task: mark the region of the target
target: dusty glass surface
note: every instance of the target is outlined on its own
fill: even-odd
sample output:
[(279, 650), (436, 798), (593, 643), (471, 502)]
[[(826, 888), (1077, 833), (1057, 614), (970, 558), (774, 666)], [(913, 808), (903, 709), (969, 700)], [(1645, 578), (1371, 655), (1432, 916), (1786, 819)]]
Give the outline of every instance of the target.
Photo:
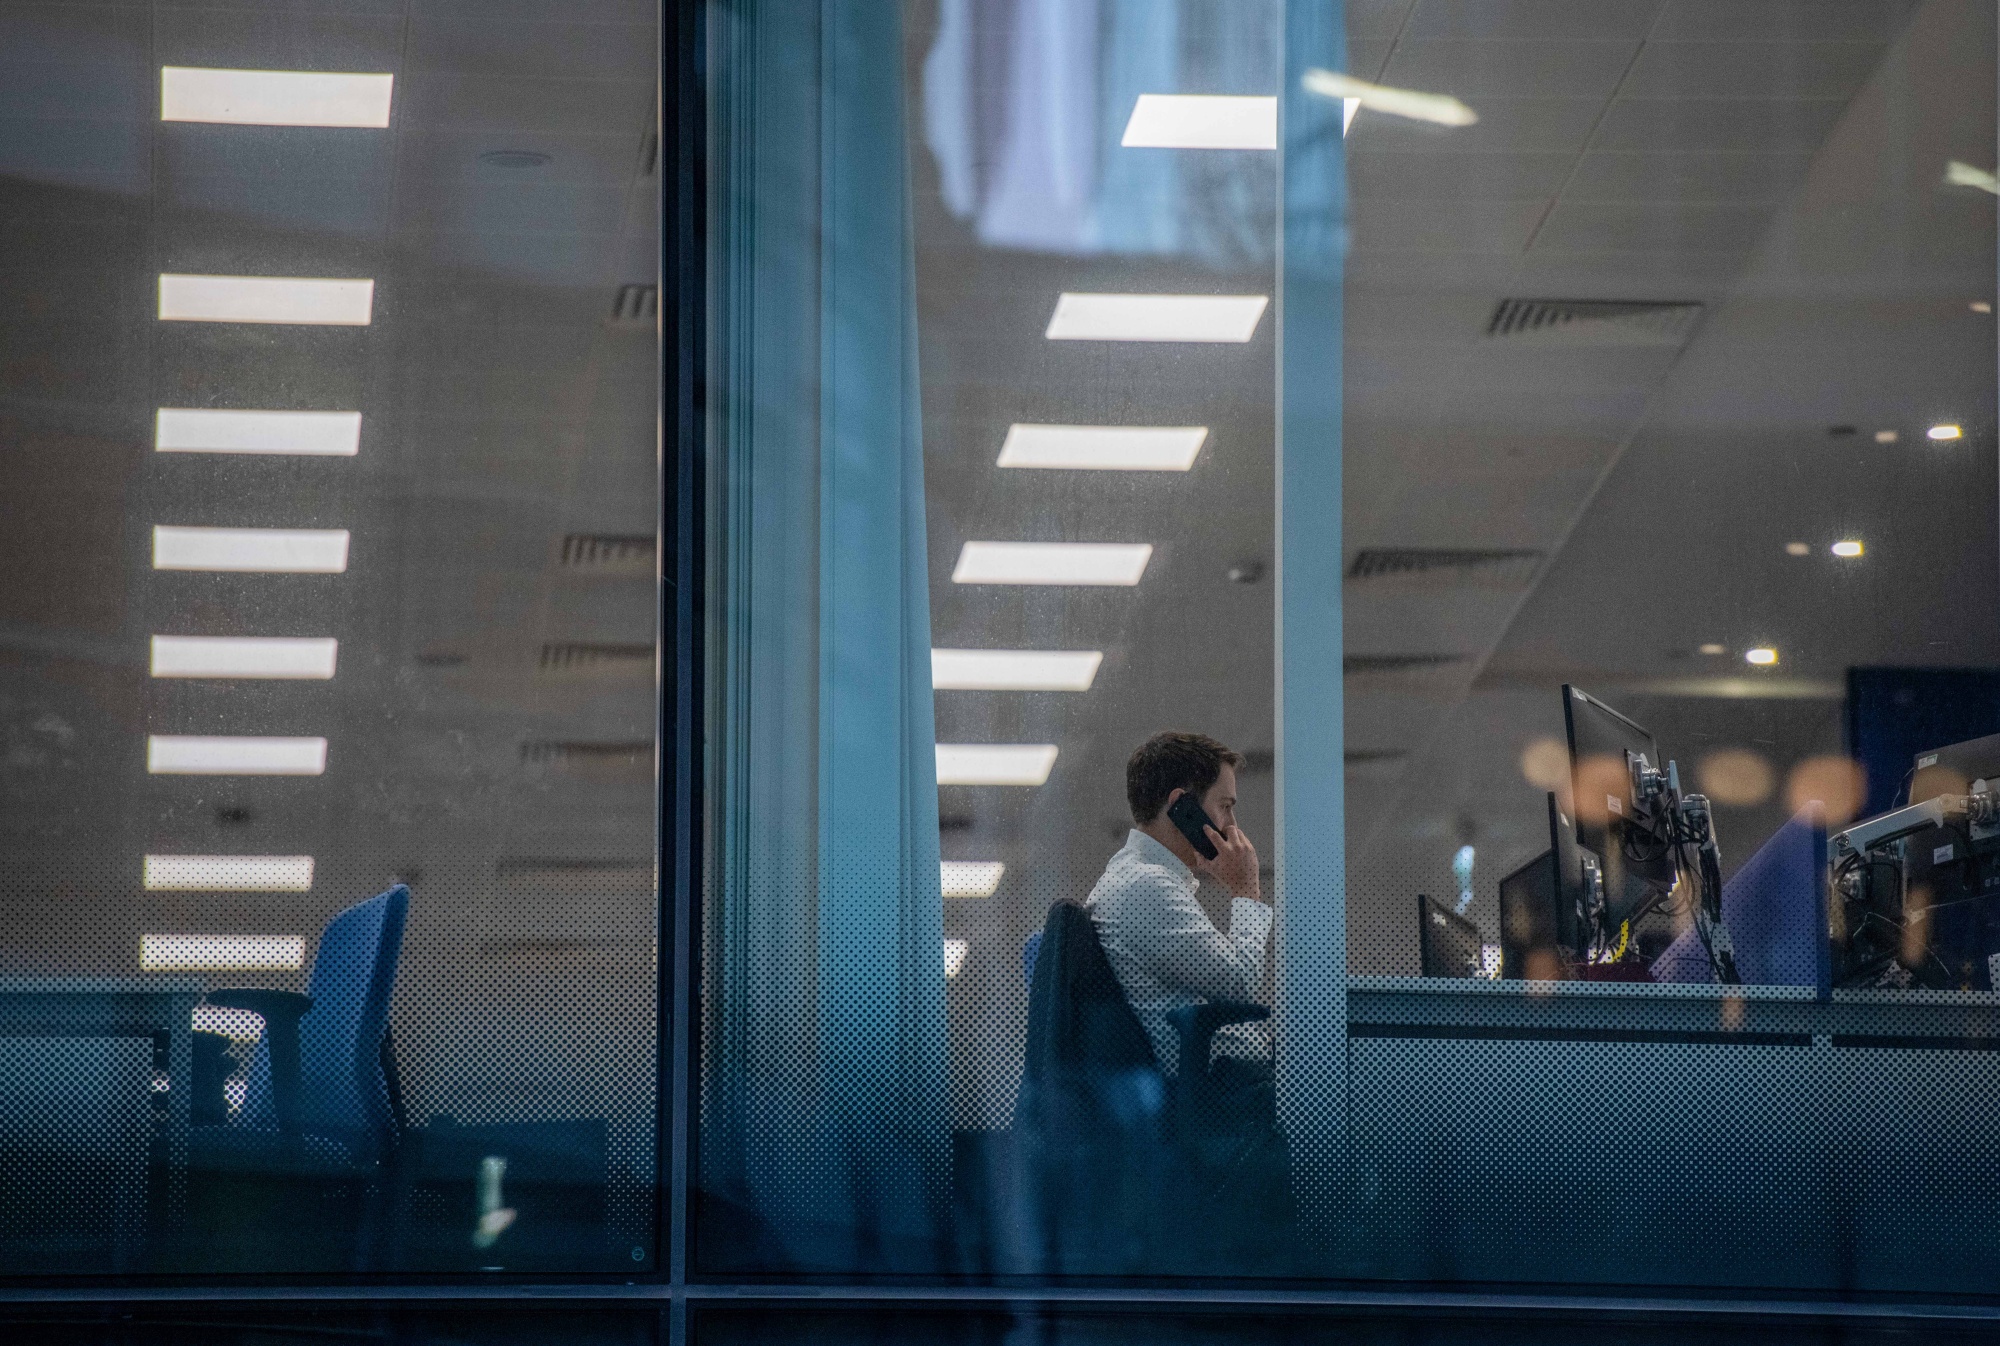
[(1954, 1211), (1991, 1180), (1985, 1047), (2000, 1039), (2000, 869), (1996, 573), (1993, 13), (1964, 0), (1233, 3), (923, 2), (889, 19), (803, 5), (731, 12), (715, 43), (717, 214), (708, 888), (704, 900), (698, 1268), (1007, 1276), (1245, 1277), (1950, 1292), (1991, 1283), (1992, 1256), (1957, 1239)]
[(656, 28), (648, 6), (506, 7), (394, 2), (354, 6), (22, 5), (0, 20), (0, 834), (0, 1274), (643, 1269), (654, 1258), (657, 381)]

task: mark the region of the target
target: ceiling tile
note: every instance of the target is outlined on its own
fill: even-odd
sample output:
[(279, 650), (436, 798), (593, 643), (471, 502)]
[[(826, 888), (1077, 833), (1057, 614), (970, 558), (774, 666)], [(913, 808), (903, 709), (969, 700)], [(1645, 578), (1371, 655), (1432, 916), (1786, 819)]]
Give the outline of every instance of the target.
[(1898, 34), (1916, 6), (1916, 0), (1670, 0), (1652, 35), (1661, 40), (1775, 39), (1786, 40), (1888, 39)]
[(1592, 150), (1711, 153), (1719, 151), (1808, 152), (1819, 145), (1846, 105), (1841, 100), (1675, 100), (1622, 98), (1613, 103), (1591, 142)]
[(1753, 98), (1757, 99), (1850, 98), (1881, 62), (1886, 47), (1873, 41), (1819, 41), (1772, 43), (1737, 42), (1649, 42), (1619, 90), (1623, 98)]
[(1447, 128), (1363, 110), (1355, 119), (1347, 143), (1355, 151), (1440, 152), (1575, 152), (1581, 149), (1604, 104), (1602, 98), (1484, 98), (1473, 104), (1481, 120), (1468, 127)]
[(1576, 166), (1575, 175), (1563, 190), (1564, 201), (1633, 200), (1672, 202), (1773, 202), (1788, 196), (1802, 179), (1812, 155), (1808, 151), (1785, 153), (1588, 153)]
[(1639, 46), (1633, 40), (1554, 41), (1404, 40), (1397, 44), (1382, 81), (1397, 86), (1451, 94), (1467, 100), (1495, 97), (1609, 97)]
[(1638, 39), (1646, 36), (1665, 0), (1419, 0), (1404, 33), (1408, 38), (1590, 39)]
[(1754, 247), (1769, 226), (1770, 210), (1764, 206), (1727, 203), (1583, 202), (1566, 200), (1559, 202), (1534, 240), (1534, 250), (1745, 252)]

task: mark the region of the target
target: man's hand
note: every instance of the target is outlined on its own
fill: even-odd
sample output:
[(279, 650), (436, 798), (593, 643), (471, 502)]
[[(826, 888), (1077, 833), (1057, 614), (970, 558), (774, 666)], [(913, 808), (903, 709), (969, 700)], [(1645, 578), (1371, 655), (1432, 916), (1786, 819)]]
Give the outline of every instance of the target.
[(1205, 829), (1206, 836), (1218, 853), (1213, 860), (1201, 860), (1198, 865), (1202, 871), (1220, 881), (1233, 896), (1262, 902), (1258, 855), (1249, 839), (1240, 828), (1232, 825), (1226, 835), (1210, 824)]

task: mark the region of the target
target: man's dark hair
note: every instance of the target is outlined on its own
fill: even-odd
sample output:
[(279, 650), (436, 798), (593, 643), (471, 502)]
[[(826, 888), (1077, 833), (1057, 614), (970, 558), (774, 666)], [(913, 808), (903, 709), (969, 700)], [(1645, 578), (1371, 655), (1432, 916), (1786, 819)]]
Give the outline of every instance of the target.
[(1195, 733), (1171, 731), (1156, 734), (1139, 747), (1129, 759), (1126, 773), (1128, 803), (1134, 820), (1142, 825), (1152, 822), (1160, 813), (1174, 789), (1181, 788), (1198, 797), (1213, 786), (1224, 766), (1239, 768), (1243, 763), (1243, 756), (1213, 738)]

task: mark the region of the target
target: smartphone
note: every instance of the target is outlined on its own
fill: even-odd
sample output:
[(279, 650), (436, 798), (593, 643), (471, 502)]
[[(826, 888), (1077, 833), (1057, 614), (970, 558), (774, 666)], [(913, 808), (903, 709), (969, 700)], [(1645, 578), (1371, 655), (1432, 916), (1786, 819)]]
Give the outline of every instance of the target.
[(1203, 859), (1216, 859), (1218, 851), (1206, 834), (1205, 828), (1215, 826), (1193, 793), (1183, 792), (1167, 809), (1167, 815)]

